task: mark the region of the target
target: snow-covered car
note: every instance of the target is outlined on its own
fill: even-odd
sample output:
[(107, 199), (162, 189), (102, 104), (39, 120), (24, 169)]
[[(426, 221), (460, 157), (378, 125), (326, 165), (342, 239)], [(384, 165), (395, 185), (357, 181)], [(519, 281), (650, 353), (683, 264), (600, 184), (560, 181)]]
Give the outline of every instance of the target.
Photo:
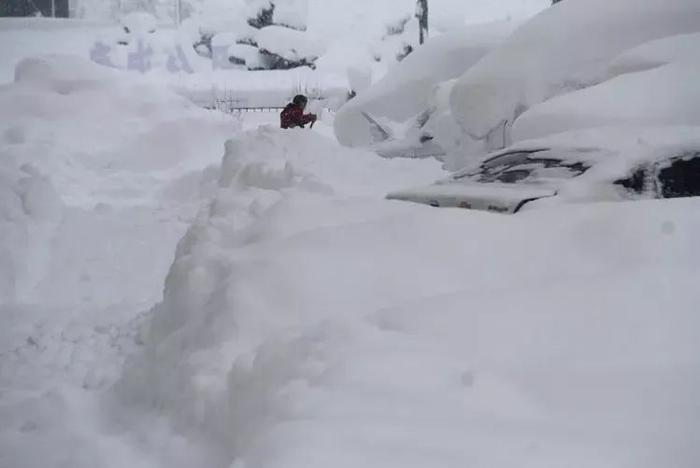
[[(387, 199), (410, 201), (438, 207), (456, 207), (506, 213), (515, 213), (536, 200), (540, 204), (567, 201), (593, 201), (700, 196), (700, 129), (694, 127), (648, 130), (644, 138), (635, 137), (635, 131), (622, 136), (613, 129), (593, 130), (559, 135), (554, 138), (520, 143), (487, 156), (476, 165), (457, 172), (446, 179), (427, 186), (396, 191), (388, 194)], [(587, 135), (598, 144), (584, 144)], [(604, 144), (607, 135), (614, 144)]]

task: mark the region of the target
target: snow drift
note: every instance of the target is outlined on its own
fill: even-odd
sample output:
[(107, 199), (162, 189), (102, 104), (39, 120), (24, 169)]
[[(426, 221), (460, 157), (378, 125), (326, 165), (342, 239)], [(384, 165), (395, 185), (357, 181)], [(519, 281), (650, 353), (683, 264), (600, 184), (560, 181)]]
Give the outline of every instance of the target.
[(595, 86), (559, 96), (533, 107), (518, 118), (513, 126), (513, 139), (518, 140), (541, 137), (548, 134), (585, 128), (608, 126), (644, 126), (638, 132), (638, 138), (648, 139), (649, 133), (653, 133), (652, 126), (686, 125), (698, 125), (700, 117), (697, 110), (700, 105), (700, 93), (695, 85), (700, 77), (700, 62), (695, 51), (700, 42), (700, 34), (682, 34), (648, 42), (624, 52), (610, 62), (607, 72), (609, 79)]
[(152, 416), (165, 419), (181, 440), (166, 459), (168, 466), (261, 467), (431, 466), (462, 467), (467, 459), (476, 467), (517, 466), (615, 467), (624, 464), (651, 468), (672, 459), (674, 466), (692, 468), (699, 453), (693, 441), (699, 408), (694, 395), (700, 390), (696, 280), (700, 258), (693, 247), (700, 225), (689, 213), (699, 208), (697, 199), (600, 205), (538, 211), (510, 217), (389, 202), (375, 196), (397, 183), (434, 177), (435, 162), (380, 159), (358, 150), (341, 149), (307, 131), (286, 132), (266, 127), (227, 142), (217, 194), (180, 243), (166, 283), (164, 301), (155, 308), (144, 353), (131, 361), (116, 391), (117, 411), (134, 410), (124, 424)]
[[(145, 354), (131, 364), (118, 388), (120, 399), (149, 408), (160, 407), (177, 429), (189, 434), (200, 429), (212, 435), (212, 441), (221, 441), (211, 452), (218, 460), (209, 466), (227, 466), (244, 451), (254, 451), (260, 433), (267, 430), (267, 420), (274, 421), (278, 398), (273, 389), (309, 366), (296, 358), (305, 347), (287, 357), (277, 354), (279, 349), (286, 353), (286, 328), (337, 312), (333, 295), (324, 293), (315, 300), (327, 304), (325, 309), (307, 302), (314, 299), (309, 287), (324, 287), (307, 283), (287, 283), (287, 273), (299, 268), (299, 260), (279, 258), (286, 265), (283, 271), (276, 272), (277, 261), (270, 263), (266, 254), (258, 260), (242, 253), (289, 240), (309, 229), (319, 232), (318, 223), (330, 229), (349, 215), (358, 223), (375, 218), (378, 214), (365, 211), (351, 199), (360, 196), (380, 200), (386, 191), (409, 180), (427, 182), (442, 173), (435, 162), (385, 161), (369, 153), (340, 149), (334, 142), (307, 131), (284, 131), (270, 127), (263, 127), (228, 142), (219, 177), (219, 189), (213, 201), (200, 215), (178, 246), (176, 257), (166, 282), (163, 302), (155, 308)], [(309, 208), (308, 215), (288, 218), (284, 213), (296, 206)], [(259, 353), (270, 355), (254, 358), (264, 366), (272, 365), (280, 371), (269, 373), (249, 360)], [(334, 200), (351, 211), (339, 216), (333, 214)], [(317, 277), (321, 271), (303, 273), (299, 279)], [(260, 301), (264, 296), (273, 302), (265, 304)], [(345, 309), (351, 313), (353, 308), (349, 302)]]
[[(693, 63), (681, 63), (664, 66), (650, 71), (626, 74), (592, 87), (560, 96), (533, 107), (518, 118), (513, 126), (512, 133), (514, 140), (536, 138), (553, 133), (584, 128), (621, 125), (700, 125), (700, 88), (697, 84), (700, 80), (700, 60)], [(642, 130), (640, 137), (645, 134)]]
[(337, 113), (334, 125), (336, 136), (341, 144), (348, 146), (357, 146), (368, 145), (374, 142), (370, 124), (361, 113), (365, 112), (377, 118), (386, 118), (396, 122), (403, 122), (432, 107), (433, 88), (439, 83), (459, 76), (476, 63), (507, 36), (513, 27), (511, 23), (498, 23), (475, 27), (467, 27), (455, 32), (432, 38), (401, 62), (391, 69), (385, 77), (373, 86), (350, 101)]
[(700, 61), (696, 55), (697, 48), (700, 43), (700, 32), (691, 34), (685, 34), (673, 35), (645, 43), (624, 52), (613, 60), (608, 67), (608, 76), (614, 77), (622, 74), (648, 70), (671, 63), (688, 61), (693, 62)]
[[(114, 250), (104, 248), (102, 234), (94, 224), (105, 222), (112, 233), (121, 232), (128, 217), (121, 224), (109, 217), (119, 218), (118, 210), (144, 203), (167, 210), (176, 196), (178, 203), (197, 203), (206, 183), (202, 169), (218, 158), (220, 144), (235, 126), (213, 116), (166, 89), (142, 82), (133, 77), (98, 65), (84, 58), (67, 55), (48, 55), (24, 59), (16, 66), (14, 83), (0, 86), (0, 151), (3, 225), (0, 241), (3, 298), (9, 301), (31, 301), (39, 295), (51, 293), (55, 305), (81, 295), (82, 277), (117, 276), (134, 265), (140, 250), (126, 242), (113, 241)], [(137, 278), (118, 288), (105, 284), (102, 290), (105, 299), (129, 290), (136, 296), (148, 296), (149, 282), (144, 278), (139, 282)], [(93, 265), (89, 273), (78, 271), (62, 272), (64, 265), (72, 265), (82, 259), (107, 257), (117, 256), (106, 272)], [(132, 231), (147, 216), (157, 224), (152, 213), (135, 210), (131, 214)], [(144, 186), (148, 193), (153, 192), (153, 200), (144, 201)], [(167, 236), (173, 244), (179, 235), (176, 230)], [(172, 179), (168, 188), (164, 188), (163, 178)], [(74, 239), (86, 236), (77, 248)], [(179, 181), (187, 177), (195, 179), (187, 184)], [(167, 196), (157, 201), (161, 189)], [(142, 233), (145, 240), (151, 233)]]
[(700, 10), (696, 0), (652, 0), (641, 3), (634, 0), (609, 1), (605, 0), (575, 1), (562, 2), (542, 12), (519, 29), (499, 48), (463, 75), (454, 86), (451, 97), (452, 113), (469, 138), (482, 141), (488, 139), (490, 133), (500, 132), (530, 107), (555, 96), (599, 83), (605, 79), (610, 61), (622, 52), (645, 42), (673, 35), (695, 32), (700, 29)]

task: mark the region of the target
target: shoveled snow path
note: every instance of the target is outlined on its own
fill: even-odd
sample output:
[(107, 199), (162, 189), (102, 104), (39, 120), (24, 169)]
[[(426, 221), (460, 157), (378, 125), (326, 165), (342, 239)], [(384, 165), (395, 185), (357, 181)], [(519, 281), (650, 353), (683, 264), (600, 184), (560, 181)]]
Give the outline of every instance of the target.
[(27, 468), (53, 466), (90, 467), (155, 466), (146, 453), (138, 452), (113, 432), (113, 422), (102, 417), (102, 396), (121, 375), (124, 360), (140, 348), (148, 311), (162, 296), (163, 280), (172, 261), (175, 247), (196, 214), (210, 181), (206, 167), (220, 160), (224, 140), (236, 131), (237, 123), (197, 108), (166, 90), (120, 76), (104, 76), (102, 69), (79, 57), (53, 56), (25, 60), (23, 79), (0, 87), (0, 138), (0, 175), (8, 175), (0, 181), (0, 226), (16, 236), (0, 236), (0, 252), (12, 261), (0, 266), (1, 277), (11, 279), (8, 297), (0, 296), (0, 465)]

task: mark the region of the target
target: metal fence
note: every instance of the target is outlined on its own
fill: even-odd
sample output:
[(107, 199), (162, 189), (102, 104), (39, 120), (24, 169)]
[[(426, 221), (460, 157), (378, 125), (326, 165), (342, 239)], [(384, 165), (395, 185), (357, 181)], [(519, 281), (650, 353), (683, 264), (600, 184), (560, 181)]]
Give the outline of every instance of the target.
[[(255, 112), (263, 113), (266, 112), (272, 113), (280, 112), (284, 109), (284, 105), (251, 105), (245, 100), (233, 98), (217, 98), (209, 100), (196, 100), (197, 104), (207, 109), (220, 111), (229, 114)], [(311, 102), (315, 101), (322, 104), (315, 106), (320, 112), (327, 113), (332, 112), (331, 108), (325, 105), (325, 100), (318, 100), (310, 99)]]

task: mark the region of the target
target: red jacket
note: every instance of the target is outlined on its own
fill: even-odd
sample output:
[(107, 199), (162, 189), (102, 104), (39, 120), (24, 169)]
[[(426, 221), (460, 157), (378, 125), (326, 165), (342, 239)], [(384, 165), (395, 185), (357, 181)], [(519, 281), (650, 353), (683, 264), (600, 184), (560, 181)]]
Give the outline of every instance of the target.
[(294, 103), (289, 103), (280, 114), (281, 128), (285, 129), (299, 127), (304, 127), (307, 123), (315, 122), (316, 118), (315, 114), (304, 114), (303, 109)]

